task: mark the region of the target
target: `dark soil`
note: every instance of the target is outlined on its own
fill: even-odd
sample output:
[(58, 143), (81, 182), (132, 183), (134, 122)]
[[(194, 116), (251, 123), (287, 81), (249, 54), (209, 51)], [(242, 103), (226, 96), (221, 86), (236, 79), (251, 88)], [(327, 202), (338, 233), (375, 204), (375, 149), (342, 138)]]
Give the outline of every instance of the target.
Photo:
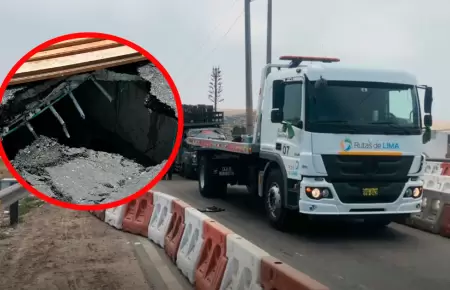
[(74, 203), (95, 204), (114, 201), (132, 194), (147, 184), (159, 173), (165, 162), (156, 166), (145, 167), (136, 162), (123, 157), (122, 155), (96, 151), (84, 148), (73, 148), (60, 144), (54, 139), (42, 136), (30, 145), (19, 151), (12, 162), (17, 171), (32, 185), (41, 192), (59, 200)]

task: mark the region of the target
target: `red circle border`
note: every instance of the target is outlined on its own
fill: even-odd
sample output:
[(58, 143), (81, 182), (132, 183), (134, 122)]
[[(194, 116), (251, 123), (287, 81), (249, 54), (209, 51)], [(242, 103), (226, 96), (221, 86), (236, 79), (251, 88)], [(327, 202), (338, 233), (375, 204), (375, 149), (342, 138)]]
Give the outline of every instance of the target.
[(144, 56), (160, 70), (171, 89), (175, 100), (178, 117), (178, 123), (176, 139), (173, 149), (163, 169), (145, 186), (137, 192), (119, 200), (103, 204), (90, 205), (76, 204), (60, 201), (38, 191), (25, 180), (15, 169), (10, 162), (4, 150), (2, 142), (0, 142), (0, 156), (3, 160), (6, 166), (16, 180), (27, 190), (39, 198), (51, 204), (69, 209), (90, 211), (103, 210), (124, 205), (141, 196), (153, 188), (164, 176), (174, 162), (178, 153), (182, 137), (184, 120), (184, 116), (180, 96), (177, 88), (171, 76), (162, 64), (150, 53), (140, 46), (126, 39), (110, 34), (95, 32), (78, 32), (59, 36), (49, 40), (37, 46), (22, 57), (12, 68), (4, 79), (0, 88), (0, 104), (9, 83), (19, 68), (29, 59), (34, 55), (44, 49), (52, 45), (62, 41), (80, 38), (96, 38), (114, 41), (130, 47), (141, 53)]

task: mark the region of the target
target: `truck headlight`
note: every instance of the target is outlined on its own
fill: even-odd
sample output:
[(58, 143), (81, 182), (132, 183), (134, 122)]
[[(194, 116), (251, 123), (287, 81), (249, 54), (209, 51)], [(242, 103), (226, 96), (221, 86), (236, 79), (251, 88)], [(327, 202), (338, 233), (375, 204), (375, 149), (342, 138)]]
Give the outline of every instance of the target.
[(409, 198), (420, 198), (422, 195), (423, 190), (422, 187), (409, 187), (411, 188), (407, 188), (405, 192), (404, 197)]
[(321, 191), (317, 188), (316, 188), (312, 190), (311, 193), (312, 197), (316, 199), (319, 199), (321, 196)]
[(417, 187), (413, 189), (413, 197), (415, 198), (419, 198), (421, 196), (422, 192), (422, 188)]
[(319, 199), (326, 198), (332, 198), (332, 195), (329, 189), (327, 188), (322, 188), (306, 187), (305, 191), (307, 196), (312, 199), (321, 200)]

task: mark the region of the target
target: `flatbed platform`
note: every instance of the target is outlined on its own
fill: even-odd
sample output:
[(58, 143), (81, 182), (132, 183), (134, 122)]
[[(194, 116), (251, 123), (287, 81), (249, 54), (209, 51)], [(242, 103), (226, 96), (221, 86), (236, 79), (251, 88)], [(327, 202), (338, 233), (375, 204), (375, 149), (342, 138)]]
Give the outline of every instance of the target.
[(186, 142), (191, 145), (196, 146), (207, 149), (215, 149), (228, 152), (246, 154), (252, 154), (257, 152), (257, 149), (255, 145), (251, 143), (244, 143), (221, 140), (217, 140), (207, 139), (201, 138), (189, 137), (186, 138)]

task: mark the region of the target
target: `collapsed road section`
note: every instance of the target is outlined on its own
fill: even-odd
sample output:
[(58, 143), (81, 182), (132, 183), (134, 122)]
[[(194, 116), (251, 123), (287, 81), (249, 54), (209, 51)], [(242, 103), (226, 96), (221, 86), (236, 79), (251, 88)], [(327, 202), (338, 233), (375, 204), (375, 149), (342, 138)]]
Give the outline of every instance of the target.
[(105, 203), (123, 198), (139, 190), (151, 181), (163, 167), (172, 150), (176, 136), (178, 122), (173, 95), (161, 72), (152, 64), (147, 61), (140, 61), (106, 69), (19, 85), (9, 86), (3, 98), (0, 108), (0, 130), (4, 149), (11, 163), (24, 179), (38, 190), (56, 199), (72, 203), (87, 204)]

